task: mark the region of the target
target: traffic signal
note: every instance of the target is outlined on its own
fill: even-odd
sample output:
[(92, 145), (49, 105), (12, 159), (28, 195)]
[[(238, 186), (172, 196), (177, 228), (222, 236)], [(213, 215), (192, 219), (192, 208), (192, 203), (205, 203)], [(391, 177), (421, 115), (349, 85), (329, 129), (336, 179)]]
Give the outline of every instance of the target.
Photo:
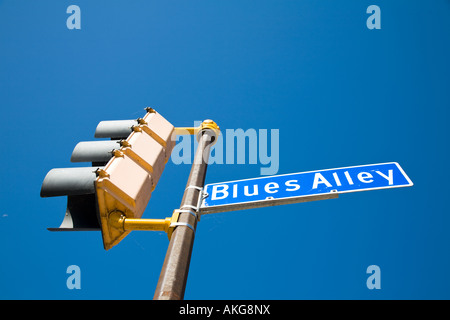
[[(144, 117), (136, 120), (103, 121), (98, 124), (95, 133), (95, 138), (109, 138), (111, 140), (79, 142), (72, 153), (71, 162), (92, 162), (92, 167), (85, 167), (54, 169), (48, 172), (43, 182), (41, 190), (41, 197), (68, 196), (66, 213), (60, 228), (48, 228), (52, 231), (74, 231), (101, 230), (104, 247), (107, 251), (119, 242), (130, 232), (115, 222), (119, 218), (141, 218), (153, 191), (159, 180), (175, 144), (174, 133), (174, 126), (152, 108), (146, 108), (147, 113)], [(168, 221), (162, 228), (167, 228)]]

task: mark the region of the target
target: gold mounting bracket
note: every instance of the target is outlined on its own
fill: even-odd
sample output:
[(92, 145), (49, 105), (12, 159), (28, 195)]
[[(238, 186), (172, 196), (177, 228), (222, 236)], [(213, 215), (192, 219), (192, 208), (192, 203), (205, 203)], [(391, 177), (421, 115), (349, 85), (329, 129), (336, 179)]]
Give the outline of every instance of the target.
[(168, 217), (164, 219), (157, 219), (127, 218), (122, 212), (118, 211), (114, 211), (109, 214), (109, 223), (110, 227), (117, 229), (123, 232), (126, 231), (138, 230), (143, 231), (163, 231), (167, 233), (169, 241), (173, 232), (173, 231), (177, 226), (182, 225), (178, 222), (179, 214), (179, 210), (174, 210), (172, 217)]

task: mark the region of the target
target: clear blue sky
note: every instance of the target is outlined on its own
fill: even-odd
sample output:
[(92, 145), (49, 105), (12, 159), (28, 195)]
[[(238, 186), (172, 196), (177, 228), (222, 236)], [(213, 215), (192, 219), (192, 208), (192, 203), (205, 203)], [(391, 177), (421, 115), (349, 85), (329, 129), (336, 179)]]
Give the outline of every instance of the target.
[[(66, 206), (65, 197), (40, 199), (40, 187), (47, 172), (53, 168), (83, 165), (70, 163), (70, 154), (78, 141), (92, 140), (96, 124), (102, 120), (134, 119), (143, 115), (145, 106), (152, 106), (176, 126), (187, 126), (210, 117), (224, 129), (280, 129), (279, 174), (394, 161), (399, 162), (414, 183), (414, 187), (345, 194), (338, 199), (204, 216), (198, 224), (185, 299), (450, 299), (450, 281), (448, 185), (450, 81), (450, 48), (449, 1), (336, 1), (332, 0), (278, 1), (20, 1), (0, 0), (0, 133), (2, 140), (0, 199), (0, 299), (152, 299), (168, 244), (165, 233), (133, 232), (111, 251), (103, 251), (100, 232), (52, 233), (45, 228), (60, 226)], [(191, 166), (169, 162), (143, 217), (165, 218), (179, 205)], [(206, 183), (252, 178), (260, 176), (260, 164), (210, 165)], [(66, 26), (67, 6), (74, 4), (81, 8), (81, 30), (69, 30)], [(368, 30), (366, 8), (373, 3), (381, 8), (381, 30)], [(81, 270), (81, 290), (68, 290), (66, 267), (77, 264)], [(381, 270), (381, 290), (368, 290), (366, 268), (377, 264)]]

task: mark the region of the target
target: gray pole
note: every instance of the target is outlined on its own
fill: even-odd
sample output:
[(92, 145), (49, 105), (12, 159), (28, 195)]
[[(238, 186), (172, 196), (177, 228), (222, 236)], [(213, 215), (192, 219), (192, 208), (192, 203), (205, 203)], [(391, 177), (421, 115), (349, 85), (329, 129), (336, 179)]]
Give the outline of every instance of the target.
[[(184, 295), (195, 234), (195, 229), (197, 224), (196, 209), (200, 194), (200, 188), (203, 188), (206, 175), (207, 164), (210, 153), (210, 146), (215, 143), (216, 135), (212, 129), (204, 129), (197, 134), (198, 146), (187, 184), (180, 207), (181, 212), (178, 221), (180, 223), (173, 232), (171, 238), (154, 296), (154, 300), (182, 300)], [(191, 211), (195, 214), (193, 214), (186, 211)]]

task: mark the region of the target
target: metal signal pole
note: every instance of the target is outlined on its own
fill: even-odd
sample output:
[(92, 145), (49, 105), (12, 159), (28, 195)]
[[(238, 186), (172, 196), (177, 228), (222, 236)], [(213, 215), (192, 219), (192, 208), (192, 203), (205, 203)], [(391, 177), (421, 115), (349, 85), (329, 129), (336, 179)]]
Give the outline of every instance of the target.
[(184, 296), (195, 235), (195, 231), (198, 219), (198, 208), (202, 189), (204, 185), (206, 175), (207, 165), (210, 153), (210, 148), (215, 142), (218, 136), (219, 128), (212, 120), (205, 120), (197, 134), (198, 146), (179, 210), (179, 216), (178, 221), (174, 223), (176, 227), (172, 233), (165, 259), (154, 295), (154, 300), (182, 300)]

